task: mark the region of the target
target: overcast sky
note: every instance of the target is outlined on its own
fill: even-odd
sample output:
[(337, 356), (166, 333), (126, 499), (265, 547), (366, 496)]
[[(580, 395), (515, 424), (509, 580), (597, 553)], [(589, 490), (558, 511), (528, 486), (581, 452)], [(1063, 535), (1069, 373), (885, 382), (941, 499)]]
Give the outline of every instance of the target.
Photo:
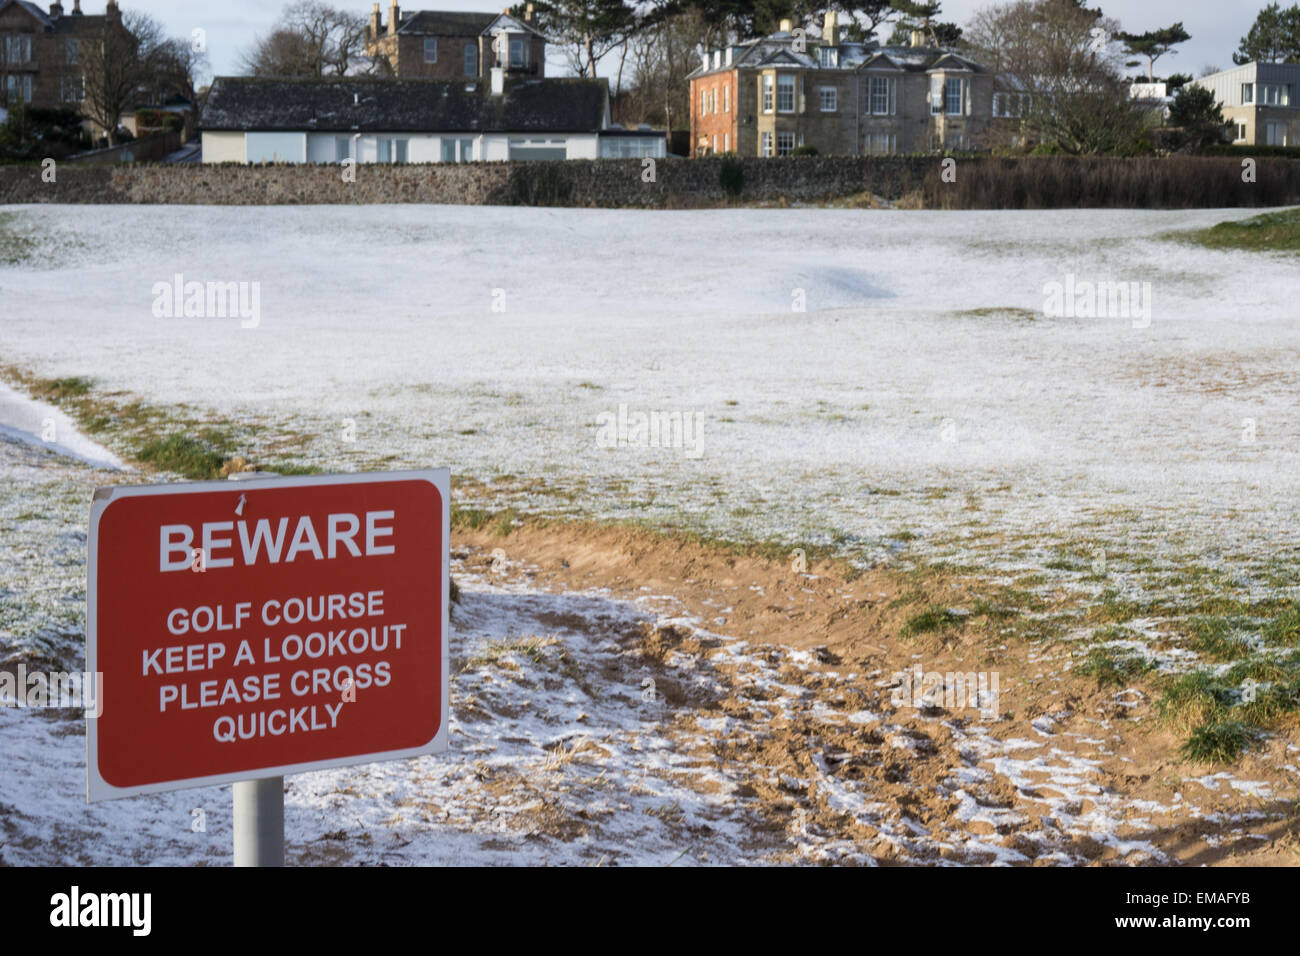
[[(1207, 64), (1224, 69), (1232, 66), (1231, 54), (1268, 0), (1094, 0), (1089, 6), (1099, 7), (1109, 16), (1116, 17), (1127, 32), (1143, 32), (1181, 21), (1193, 38), (1178, 48), (1177, 53), (1157, 62), (1159, 73), (1186, 72), (1197, 76)], [(240, 73), (240, 54), (249, 48), (255, 37), (269, 30), (283, 4), (270, 0), (123, 0), (123, 7), (141, 9), (159, 19), (172, 35), (189, 36), (196, 27), (205, 30), (212, 69), (218, 75)], [(409, 5), (407, 9), (437, 9), (495, 12), (507, 6), (509, 0), (426, 0)], [(988, 0), (943, 0), (943, 18), (965, 26), (973, 12), (988, 5)], [(335, 0), (335, 5), (368, 14), (372, 5), (368, 0)], [(103, 0), (83, 0), (83, 9), (89, 13), (102, 12)], [(553, 55), (547, 59), (556, 67), (549, 72), (560, 73), (562, 60)], [(390, 0), (381, 0), (385, 18)], [(70, 8), (72, 0), (64, 0), (65, 7)]]

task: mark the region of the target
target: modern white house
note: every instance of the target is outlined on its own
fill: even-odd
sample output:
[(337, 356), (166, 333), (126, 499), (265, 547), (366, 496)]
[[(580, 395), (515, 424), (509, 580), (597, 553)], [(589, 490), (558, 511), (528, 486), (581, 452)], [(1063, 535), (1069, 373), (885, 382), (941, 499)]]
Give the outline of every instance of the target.
[(1300, 146), (1300, 64), (1250, 62), (1225, 71), (1208, 75), (1189, 84), (1207, 88), (1214, 93), (1233, 132), (1233, 142), (1246, 145)]
[[(200, 118), (203, 163), (337, 163), (351, 158), (359, 163), (428, 163), (548, 159), (595, 159), (603, 155), (666, 155), (665, 135), (651, 131), (628, 132), (610, 126), (608, 85), (604, 79), (560, 78), (505, 79), (501, 68), (493, 68), (489, 82), (477, 80), (340, 78), (322, 79), (223, 77), (214, 80)], [(618, 145), (602, 147), (602, 136)]]

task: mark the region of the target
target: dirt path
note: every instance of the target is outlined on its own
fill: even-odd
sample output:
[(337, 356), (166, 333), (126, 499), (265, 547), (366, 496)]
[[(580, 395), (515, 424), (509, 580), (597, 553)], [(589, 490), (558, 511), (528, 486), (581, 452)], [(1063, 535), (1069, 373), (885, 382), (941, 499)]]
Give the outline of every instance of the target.
[[(490, 530), (454, 532), (453, 553), (463, 567), (494, 582), (512, 582), (549, 592), (594, 591), (630, 601), (660, 595), (668, 621), (624, 639), (656, 675), (646, 689), (667, 705), (661, 728), (698, 767), (711, 766), (733, 782), (738, 800), (753, 800), (776, 843), (790, 847), (775, 859), (911, 863), (915, 862), (1295, 865), (1300, 862), (1300, 744), (1281, 735), (1226, 769), (1181, 762), (1177, 735), (1157, 725), (1152, 702), (1139, 683), (1101, 690), (1093, 679), (1070, 673), (1076, 658), (1069, 641), (1032, 644), (975, 624), (968, 610), (979, 598), (976, 583), (956, 577), (926, 582), (928, 601), (950, 610), (938, 629), (904, 638), (904, 625), (916, 609), (906, 601), (907, 574), (881, 567), (852, 580), (840, 569), (811, 565), (801, 574), (789, 563), (740, 555), (625, 528), (529, 522), (503, 537)], [(997, 697), (962, 703), (949, 676), (936, 704), (900, 687), (900, 674), (977, 675)]]

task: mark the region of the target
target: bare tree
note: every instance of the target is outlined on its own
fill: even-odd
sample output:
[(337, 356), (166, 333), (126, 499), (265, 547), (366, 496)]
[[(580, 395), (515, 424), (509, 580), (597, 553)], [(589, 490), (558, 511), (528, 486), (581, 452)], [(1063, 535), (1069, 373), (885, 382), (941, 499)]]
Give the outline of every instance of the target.
[(85, 114), (105, 131), (110, 145), (118, 143), (117, 129), (120, 118), (135, 102), (140, 87), (147, 84), (158, 61), (158, 52), (166, 41), (162, 26), (146, 13), (128, 10), (119, 18), (107, 16), (99, 35), (85, 37), (81, 45), (80, 56), (84, 74)]
[(254, 76), (338, 76), (376, 71), (376, 64), (365, 54), (367, 21), (365, 17), (315, 0), (296, 0), (285, 7), (272, 32), (256, 41), (252, 49), (243, 55), (243, 67)]
[(1026, 96), (1023, 120), (1030, 134), (1040, 142), (1071, 154), (1123, 151), (1132, 147), (1141, 134), (1142, 116), (1134, 107), (1123, 75), (1118, 23), (1074, 0), (1016, 0), (982, 10), (967, 27), (966, 38), (976, 58), (990, 68), (1003, 85)]
[(624, 99), (624, 114), (631, 122), (661, 123), (670, 130), (689, 116), (689, 84), (686, 77), (698, 64), (698, 43), (706, 28), (703, 14), (696, 9), (675, 15), (659, 18), (647, 23), (629, 44), (630, 72), (630, 87)]

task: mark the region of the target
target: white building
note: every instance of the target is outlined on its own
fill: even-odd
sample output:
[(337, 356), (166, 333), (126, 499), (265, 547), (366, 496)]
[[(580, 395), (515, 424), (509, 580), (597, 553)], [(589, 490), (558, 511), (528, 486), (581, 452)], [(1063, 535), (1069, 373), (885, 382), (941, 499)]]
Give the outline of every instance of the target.
[(200, 117), (203, 163), (336, 163), (351, 158), (360, 163), (425, 163), (544, 159), (594, 159), (612, 152), (601, 145), (602, 135), (619, 141), (618, 155), (666, 155), (664, 134), (651, 131), (629, 138), (627, 131), (610, 129), (608, 85), (604, 79), (558, 78), (506, 80), (498, 67), (487, 83), (475, 80), (337, 78), (331, 79), (224, 77), (215, 79)]

